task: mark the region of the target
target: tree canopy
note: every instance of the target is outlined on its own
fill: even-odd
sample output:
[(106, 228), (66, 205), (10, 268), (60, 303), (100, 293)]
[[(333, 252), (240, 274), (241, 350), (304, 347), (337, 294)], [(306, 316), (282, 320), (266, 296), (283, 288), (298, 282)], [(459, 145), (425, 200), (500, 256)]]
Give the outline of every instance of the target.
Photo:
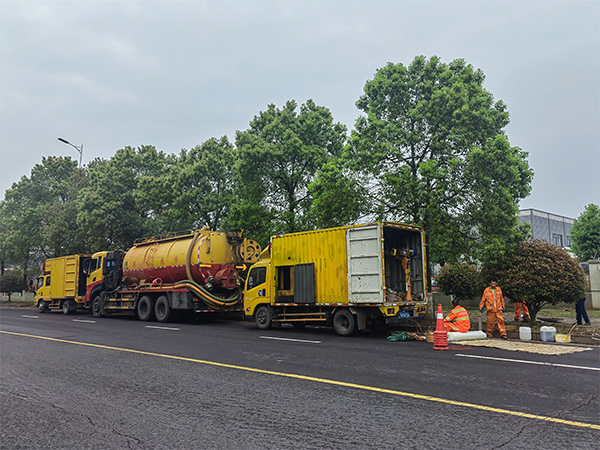
[(574, 253), (581, 262), (600, 258), (600, 206), (593, 204), (588, 204), (581, 215), (575, 219), (570, 232), (572, 244), (571, 248)]
[(272, 104), (251, 121), (249, 129), (236, 134), (238, 157), (236, 165), (236, 196), (238, 200), (232, 210), (229, 223), (241, 226), (244, 222), (255, 238), (263, 242), (272, 234), (301, 231), (314, 228), (315, 223), (310, 213), (313, 201), (309, 185), (317, 179), (317, 174), (324, 165), (341, 155), (346, 137), (345, 125), (334, 123), (331, 112), (326, 108), (315, 104), (311, 99), (299, 107), (295, 101), (288, 101), (281, 110)]
[(128, 249), (137, 238), (161, 232), (161, 212), (157, 206), (162, 198), (162, 192), (157, 181), (169, 167), (171, 159), (152, 146), (142, 146), (137, 149), (126, 147), (117, 151), (111, 159), (94, 161), (89, 167), (89, 186), (82, 190), (79, 197), (79, 206), (78, 225), (86, 234), (91, 252), (110, 249)]
[(358, 118), (351, 139), (356, 168), (372, 176), (369, 186), (372, 202), (383, 217), (416, 223), (425, 227), (429, 234), (432, 259), (438, 262), (455, 261), (465, 254), (480, 258), (501, 248), (503, 241), (511, 240), (519, 227), (516, 217), (518, 200), (529, 194), (532, 173), (526, 161), (526, 153), (510, 145), (503, 131), (509, 120), (505, 103), (493, 100), (493, 96), (483, 88), (484, 74), (459, 59), (445, 65), (436, 57), (428, 59), (420, 55), (408, 66), (390, 63), (376, 72), (374, 79), (366, 83), (363, 93), (356, 106), (366, 114)]
[(25, 278), (30, 267), (38, 267), (42, 260), (46, 258), (81, 252), (87, 247), (85, 236), (76, 225), (78, 212), (77, 201), (80, 191), (87, 183), (87, 177), (84, 169), (77, 168), (77, 162), (68, 157), (44, 157), (41, 163), (34, 166), (29, 177), (24, 176), (5, 193), (4, 199), (0, 204), (0, 257), (3, 267), (5, 262), (20, 266)]
[(430, 259), (434, 262), (478, 261), (496, 265), (527, 233), (518, 226), (517, 202), (529, 194), (532, 172), (527, 163), (527, 153), (509, 143), (503, 129), (508, 123), (507, 107), (483, 88), (484, 74), (461, 59), (445, 64), (439, 58), (418, 56), (407, 66), (389, 63), (368, 80), (356, 105), (362, 113), (349, 137), (345, 126), (335, 121), (330, 110), (308, 99), (303, 105), (291, 100), (280, 107), (270, 104), (250, 121), (248, 129), (237, 132), (233, 143), (227, 137), (213, 138), (176, 154), (167, 154), (150, 145), (120, 148), (110, 159), (96, 159), (80, 170), (71, 158), (45, 158), (7, 192), (0, 206), (0, 265), (20, 266), (25, 275), (44, 258), (103, 250), (128, 249), (137, 238), (208, 225), (214, 229), (245, 229), (248, 236), (266, 245), (271, 235), (378, 220), (396, 220), (424, 226), (429, 239)]

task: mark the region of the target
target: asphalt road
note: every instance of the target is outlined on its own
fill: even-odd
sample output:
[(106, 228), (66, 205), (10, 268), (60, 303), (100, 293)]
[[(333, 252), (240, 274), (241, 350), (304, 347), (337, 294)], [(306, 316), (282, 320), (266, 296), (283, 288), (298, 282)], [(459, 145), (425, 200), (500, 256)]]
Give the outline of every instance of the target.
[[(115, 448), (158, 449), (193, 448), (273, 449), (492, 448), (600, 448), (600, 348), (557, 357), (487, 348), (451, 345), (451, 351), (433, 351), (431, 344), (420, 342), (389, 342), (383, 336), (366, 333), (350, 338), (338, 337), (332, 330), (283, 328), (266, 332), (256, 329), (252, 323), (237, 321), (195, 322), (162, 324), (141, 322), (126, 316), (97, 319), (90, 315), (39, 314), (36, 309), (0, 309), (0, 448)], [(555, 364), (542, 366), (513, 360)], [(473, 358), (469, 356), (493, 357), (498, 359)]]

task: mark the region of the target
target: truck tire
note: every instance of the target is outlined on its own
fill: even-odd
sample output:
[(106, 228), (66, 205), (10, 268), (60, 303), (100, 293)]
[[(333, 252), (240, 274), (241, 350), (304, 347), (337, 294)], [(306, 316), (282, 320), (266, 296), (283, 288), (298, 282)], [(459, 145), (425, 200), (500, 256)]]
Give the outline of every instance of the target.
[(350, 336), (355, 334), (357, 330), (357, 325), (355, 316), (347, 309), (339, 309), (334, 315), (333, 322), (333, 326), (336, 333), (341, 336)]
[(152, 297), (148, 296), (142, 296), (139, 301), (137, 307), (137, 311), (139, 319), (143, 321), (150, 321), (154, 320), (155, 315), (154, 314), (155, 305), (155, 301)]
[(272, 314), (270, 309), (267, 305), (259, 306), (255, 312), (255, 322), (258, 328), (263, 330), (270, 329), (272, 325)]
[(155, 308), (155, 312), (156, 320), (163, 323), (168, 322), (171, 318), (173, 312), (169, 304), (167, 296), (163, 295), (156, 300)]
[(38, 309), (40, 313), (44, 313), (48, 311), (46, 303), (42, 300), (41, 299), (38, 303)]
[(100, 295), (97, 295), (94, 299), (92, 303), (92, 313), (94, 317), (102, 317), (103, 315), (103, 309), (102, 300)]
[(64, 300), (62, 306), (63, 314), (68, 315), (75, 311), (77, 307), (74, 301), (70, 300)]

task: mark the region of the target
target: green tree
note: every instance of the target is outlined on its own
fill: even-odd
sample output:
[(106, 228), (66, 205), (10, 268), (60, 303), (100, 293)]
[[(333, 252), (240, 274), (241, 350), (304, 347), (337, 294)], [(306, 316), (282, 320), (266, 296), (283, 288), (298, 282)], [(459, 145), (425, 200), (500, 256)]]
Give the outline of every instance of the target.
[(84, 169), (77, 168), (77, 162), (67, 157), (49, 157), (42, 159), (42, 163), (34, 166), (29, 177), (25, 176), (6, 191), (4, 199), (0, 204), (0, 246), (1, 258), (5, 261), (21, 267), (23, 275), (26, 279), (31, 268), (37, 268), (42, 259), (85, 251), (85, 243), (76, 222), (78, 212), (77, 199), (81, 188), (87, 184), (87, 175)]
[[(235, 148), (225, 136), (219, 139), (212, 138), (190, 150), (183, 150), (178, 157), (170, 172), (166, 177), (168, 186), (172, 187), (171, 204), (167, 217), (171, 224), (177, 224), (178, 229), (197, 228), (207, 225), (214, 230), (219, 230), (229, 214), (231, 206), (235, 199), (233, 183), (233, 168), (236, 157)], [(168, 192), (166, 185), (162, 192)]]
[(340, 157), (324, 164), (318, 172), (314, 181), (308, 186), (313, 202), (310, 213), (317, 228), (325, 228), (341, 226), (355, 223), (369, 212), (367, 198), (367, 192), (360, 180), (354, 177), (352, 173), (343, 168), (344, 162)]
[(314, 219), (309, 215), (313, 200), (309, 187), (322, 167), (333, 158), (341, 155), (346, 137), (346, 127), (339, 123), (334, 123), (331, 113), (327, 108), (316, 105), (311, 99), (299, 108), (295, 101), (288, 101), (281, 110), (270, 104), (267, 110), (254, 117), (248, 130), (237, 133), (236, 140), (239, 156), (235, 169), (236, 193), (237, 200), (227, 223), (250, 230), (252, 236), (264, 243), (271, 234), (306, 230), (314, 227)]
[(142, 146), (137, 149), (129, 147), (118, 150), (115, 155), (108, 160), (96, 160), (89, 164), (89, 186), (83, 189), (79, 198), (79, 214), (77, 220), (78, 224), (85, 232), (91, 251), (123, 249), (128, 249), (137, 238), (172, 230), (164, 230), (165, 222), (163, 217), (165, 205), (164, 179), (162, 175), (169, 170), (172, 159), (152, 146)]
[(430, 237), (431, 259), (436, 262), (457, 261), (462, 255), (485, 256), (501, 249), (505, 241), (512, 240), (517, 232), (516, 209), (519, 199), (528, 194), (532, 174), (525, 159), (526, 153), (509, 145), (502, 129), (510, 122), (507, 110), (503, 101), (494, 101), (493, 95), (483, 88), (484, 74), (461, 59), (444, 65), (436, 56), (429, 59), (419, 55), (409, 66), (390, 63), (376, 72), (374, 79), (367, 82), (356, 106), (366, 114), (357, 119), (351, 139), (355, 168), (372, 176), (368, 187), (377, 216), (423, 225)]
[(592, 204), (588, 204), (581, 215), (575, 219), (571, 231), (571, 236), (572, 244), (571, 249), (580, 261), (584, 262), (592, 259), (596, 259), (600, 258), (600, 209), (598, 205)]
[(563, 249), (545, 241), (530, 239), (519, 244), (515, 251), (505, 257), (503, 264), (504, 268), (496, 275), (505, 295), (513, 300), (526, 301), (529, 309), (529, 313), (532, 323), (534, 323), (538, 312), (546, 305), (562, 302), (573, 303), (580, 299), (585, 293), (585, 275), (578, 263)]
[(484, 261), (489, 265), (497, 265), (510, 250), (529, 237), (530, 230), (528, 225), (520, 225), (518, 218), (518, 206), (519, 200), (528, 196), (530, 192), (533, 173), (526, 160), (527, 154), (517, 147), (511, 147), (506, 137), (500, 134), (487, 140), (482, 148), (474, 147), (468, 155), (465, 170), (465, 180), (471, 189), (469, 201), (464, 202), (464, 216), (467, 227), (475, 231), (471, 237), (471, 255), (480, 261)]
[(23, 280), (23, 276), (21, 272), (16, 270), (10, 270), (12, 271), (7, 271), (2, 275), (0, 275), (0, 292), (8, 296), (8, 301), (11, 302), (11, 295), (16, 292), (21, 292), (25, 288), (25, 284)]
[(484, 284), (482, 280), (480, 272), (474, 264), (460, 263), (451, 263), (442, 267), (435, 278), (442, 293), (455, 296), (458, 300), (465, 300), (472, 299), (480, 295), (484, 288)]

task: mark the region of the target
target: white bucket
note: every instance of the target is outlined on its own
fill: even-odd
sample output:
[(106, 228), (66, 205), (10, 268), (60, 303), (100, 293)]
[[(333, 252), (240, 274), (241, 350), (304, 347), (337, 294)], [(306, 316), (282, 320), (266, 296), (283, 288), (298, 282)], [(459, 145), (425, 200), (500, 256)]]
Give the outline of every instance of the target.
[(521, 340), (523, 340), (530, 341), (532, 338), (531, 328), (529, 327), (520, 327), (519, 330), (519, 336)]
[(541, 339), (542, 341), (549, 342), (554, 342), (555, 340), (556, 328), (554, 327), (546, 326), (542, 326), (540, 329)]

